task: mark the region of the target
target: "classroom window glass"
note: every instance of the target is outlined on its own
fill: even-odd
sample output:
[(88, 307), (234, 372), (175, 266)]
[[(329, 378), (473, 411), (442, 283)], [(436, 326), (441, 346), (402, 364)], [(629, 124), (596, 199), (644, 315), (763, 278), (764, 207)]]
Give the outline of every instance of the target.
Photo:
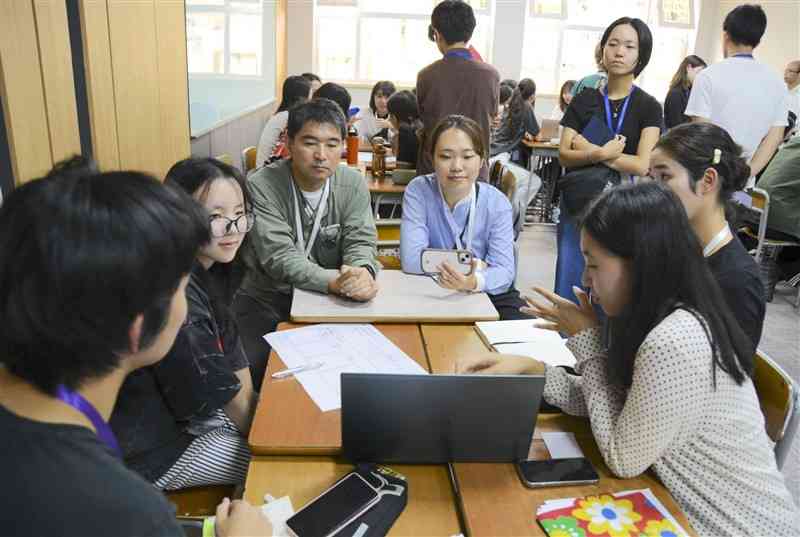
[[(526, 20), (521, 78), (530, 77), (536, 81), (539, 93), (557, 95), (560, 87), (567, 80), (577, 80), (597, 71), (594, 58), (594, 50), (608, 24), (623, 16), (640, 18), (648, 24), (655, 38), (650, 63), (635, 83), (660, 101), (664, 99), (668, 90), (669, 82), (682, 59), (693, 51), (697, 32), (695, 23), (701, 3), (688, 0), (568, 0), (529, 0), (529, 15)], [(565, 8), (560, 17), (555, 16), (559, 5)], [(661, 2), (665, 2), (668, 16), (664, 16), (665, 5)]]
[[(428, 38), (428, 28), (431, 13), (438, 0), (406, 0), (402, 2), (388, 2), (384, 0), (319, 0), (315, 13), (316, 40), (315, 69), (322, 79), (348, 83), (360, 83), (371, 84), (378, 80), (390, 80), (399, 84), (414, 85), (418, 71), (440, 57), (437, 47)], [(491, 0), (469, 0), (476, 14), (477, 24), (471, 43), (487, 61), (491, 59), (491, 42), (493, 31), (492, 4)]]

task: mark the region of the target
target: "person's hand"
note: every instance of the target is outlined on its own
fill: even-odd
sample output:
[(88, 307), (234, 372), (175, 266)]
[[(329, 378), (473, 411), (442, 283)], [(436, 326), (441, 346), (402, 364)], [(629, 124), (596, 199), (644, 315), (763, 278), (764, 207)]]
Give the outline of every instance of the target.
[(460, 374), (514, 375), (535, 375), (544, 374), (545, 369), (544, 364), (534, 359), (525, 356), (507, 355), (496, 353), (485, 353), (487, 354), (470, 357), (460, 358), (455, 365), (455, 373)]
[(519, 308), (523, 313), (530, 314), (543, 319), (548, 322), (536, 324), (538, 327), (557, 331), (572, 336), (588, 328), (594, 327), (599, 324), (596, 314), (590, 302), (588, 295), (581, 289), (573, 286), (573, 291), (581, 304), (578, 305), (554, 293), (538, 287), (532, 289), (549, 301), (550, 305), (545, 304), (530, 297), (523, 297), (530, 307)]
[(370, 300), (375, 297), (378, 291), (378, 287), (377, 283), (367, 269), (363, 267), (354, 267), (346, 265), (342, 265), (340, 269), (340, 274), (336, 281), (336, 285), (339, 289), (338, 294), (357, 301), (365, 302)]
[(438, 280), (439, 286), (449, 289), (463, 291), (474, 291), (477, 287), (477, 278), (475, 274), (478, 260), (473, 260), (473, 267), (469, 274), (465, 275), (456, 270), (446, 261), (439, 265), (438, 269), (440, 272)]
[(626, 139), (623, 135), (616, 135), (613, 139), (608, 142), (601, 148), (599, 161), (613, 160), (620, 156), (625, 147)]
[(529, 142), (532, 142), (536, 140), (536, 136), (535, 138), (533, 135), (526, 131), (524, 134), (524, 139)]
[(491, 127), (495, 129), (498, 129), (501, 125), (502, 118), (500, 113), (491, 118)]
[(226, 497), (216, 509), (215, 531), (216, 537), (271, 537), (273, 533), (272, 527), (269, 521), (263, 514), (260, 507), (253, 506), (242, 500), (236, 500), (232, 502)]

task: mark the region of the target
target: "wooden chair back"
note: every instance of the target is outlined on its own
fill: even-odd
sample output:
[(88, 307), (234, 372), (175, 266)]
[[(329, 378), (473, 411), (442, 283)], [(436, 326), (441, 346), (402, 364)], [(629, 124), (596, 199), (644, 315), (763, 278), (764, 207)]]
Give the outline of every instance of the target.
[(775, 443), (776, 461), (780, 469), (788, 455), (790, 446), (794, 438), (800, 417), (798, 406), (798, 386), (781, 367), (761, 351), (756, 351), (753, 380), (760, 406), (765, 418), (765, 427), (768, 435)]
[(243, 169), (246, 176), (249, 172), (257, 167), (256, 159), (257, 153), (257, 148), (254, 146), (249, 146), (242, 151), (242, 161)]

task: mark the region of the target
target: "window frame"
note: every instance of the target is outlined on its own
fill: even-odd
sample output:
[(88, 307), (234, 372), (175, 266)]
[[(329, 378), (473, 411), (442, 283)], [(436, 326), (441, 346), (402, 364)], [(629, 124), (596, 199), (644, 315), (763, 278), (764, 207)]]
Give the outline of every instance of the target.
[[(267, 37), (267, 25), (264, 19), (265, 11), (265, 3), (270, 0), (261, 0), (253, 3), (253, 8), (233, 6), (234, 3), (243, 3), (247, 0), (224, 0), (224, 5), (203, 4), (191, 4), (187, 2), (185, 6), (185, 14), (187, 21), (190, 13), (224, 14), (223, 69), (223, 73), (195, 72), (188, 71), (188, 76), (198, 79), (211, 80), (244, 80), (257, 81), (266, 79), (265, 73), (272, 64), (266, 57), (264, 53), (264, 44)], [(230, 72), (231, 58), (230, 35), (231, 15), (261, 15), (261, 55), (260, 75), (249, 75)]]
[[(317, 0), (317, 7), (345, 7), (357, 9), (356, 34), (354, 61), (354, 78), (350, 80), (333, 78), (329, 80), (348, 87), (363, 88), (372, 88), (378, 80), (359, 78), (362, 60), (361, 41), (361, 34), (362, 18), (399, 20), (415, 20), (429, 23), (431, 14), (405, 13), (401, 11), (381, 12), (361, 10), (359, 0)], [(494, 29), (494, 0), (485, 0), (487, 8), (473, 8), (476, 18), (483, 16), (488, 16), (491, 24), (490, 38), (488, 44), (488, 50), (481, 53), (487, 60), (492, 57)], [(313, 68), (314, 72), (319, 72), (320, 61), (319, 56), (319, 18), (315, 10), (314, 18), (314, 25)], [(414, 81), (400, 81), (398, 88), (413, 88)], [(472, 0), (480, 4), (482, 0)], [(327, 79), (321, 72), (322, 77)]]

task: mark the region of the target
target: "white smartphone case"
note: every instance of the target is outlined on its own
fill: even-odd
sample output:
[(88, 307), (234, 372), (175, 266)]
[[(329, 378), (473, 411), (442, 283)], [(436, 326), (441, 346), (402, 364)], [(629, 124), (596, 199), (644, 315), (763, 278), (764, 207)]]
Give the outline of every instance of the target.
[(445, 261), (456, 270), (465, 275), (471, 274), (473, 269), (471, 252), (464, 250), (454, 250), (425, 248), (421, 253), (421, 261), (422, 271), (426, 274), (440, 274), (439, 266)]

